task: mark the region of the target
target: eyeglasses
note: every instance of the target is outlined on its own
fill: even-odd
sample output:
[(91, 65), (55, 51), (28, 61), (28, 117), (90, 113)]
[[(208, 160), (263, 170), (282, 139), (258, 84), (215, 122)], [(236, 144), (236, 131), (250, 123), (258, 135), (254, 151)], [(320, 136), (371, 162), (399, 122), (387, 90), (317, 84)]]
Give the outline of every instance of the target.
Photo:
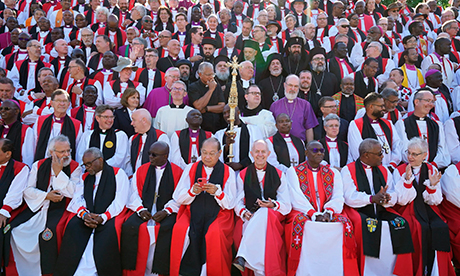
[(161, 39), (166, 38), (170, 38), (173, 36), (169, 36), (161, 35), (158, 37)]
[(377, 153), (371, 152), (367, 152), (367, 153), (379, 156), (380, 158), (383, 154), (383, 151), (381, 151)]
[(86, 168), (87, 169), (92, 167), (93, 163), (94, 162), (100, 158), (102, 157), (98, 157), (93, 160), (89, 162), (82, 164), (81, 166)]
[(317, 57), (312, 59), (314, 61), (325, 61), (325, 58), (323, 57)]
[(40, 45), (30, 45), (30, 47), (33, 47), (41, 49), (44, 48)]
[(202, 36), (203, 36), (203, 35), (202, 31), (201, 33), (196, 33), (197, 35)]
[(12, 107), (0, 107), (0, 112), (3, 111), (9, 111), (13, 109)]
[(406, 153), (408, 157), (413, 157), (415, 158), (427, 152), (423, 152), (417, 153), (410, 152), (407, 150), (404, 152)]
[(66, 150), (58, 151), (54, 150), (55, 153), (62, 154), (66, 153), (70, 154), (72, 151), (72, 149), (68, 149)]
[(324, 153), (325, 151), (325, 149), (323, 148), (312, 148), (308, 149), (308, 150), (315, 154), (320, 153)]
[(436, 101), (435, 100), (425, 99), (421, 99), (422, 101), (426, 101), (425, 102), (434, 104)]
[(182, 92), (187, 91), (183, 88), (172, 87), (171, 90), (172, 91), (180, 91)]
[(327, 109), (332, 108), (337, 108), (337, 105), (333, 105), (329, 106), (323, 106), (323, 108), (329, 108)]
[(256, 96), (254, 95), (260, 96), (261, 94), (261, 92), (254, 91), (252, 92), (247, 92), (247, 94), (253, 95)]
[(144, 22), (149, 23), (153, 23), (153, 20), (144, 20)]
[(112, 116), (98, 115), (97, 116), (105, 120), (109, 119), (113, 119), (116, 117), (112, 115)]
[(387, 99), (384, 100), (387, 101), (391, 103), (391, 104), (395, 104), (399, 102), (401, 100), (397, 99), (393, 101), (391, 101)]
[(351, 26), (347, 25), (340, 25), (340, 27), (345, 28), (349, 28)]
[(30, 41), (30, 38), (18, 38), (19, 41)]

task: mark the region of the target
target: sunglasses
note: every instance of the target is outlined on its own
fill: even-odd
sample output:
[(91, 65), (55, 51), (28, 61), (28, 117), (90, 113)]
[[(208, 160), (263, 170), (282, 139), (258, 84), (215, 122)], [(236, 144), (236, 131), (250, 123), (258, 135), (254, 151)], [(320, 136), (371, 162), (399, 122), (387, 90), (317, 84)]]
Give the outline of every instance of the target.
[(30, 38), (18, 38), (19, 41), (30, 41)]
[(347, 25), (342, 25), (339, 27), (345, 28), (349, 28), (351, 26)]
[(149, 23), (153, 23), (153, 20), (144, 20), (144, 22)]
[(320, 153), (324, 153), (325, 151), (325, 149), (323, 148), (311, 148), (313, 149), (308, 149), (315, 154)]

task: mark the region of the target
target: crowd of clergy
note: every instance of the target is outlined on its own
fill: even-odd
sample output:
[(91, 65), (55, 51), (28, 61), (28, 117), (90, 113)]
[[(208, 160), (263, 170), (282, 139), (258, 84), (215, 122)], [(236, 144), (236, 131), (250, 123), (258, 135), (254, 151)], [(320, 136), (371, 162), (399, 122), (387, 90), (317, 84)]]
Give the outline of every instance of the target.
[[(281, 276), (334, 275), (357, 276), (456, 276), (460, 271), (460, 0), (453, 0), (444, 8), (434, 0), (428, 0), (411, 7), (403, 0), (384, 5), (378, 0), (158, 0), (5, 0), (0, 2), (0, 210), (0, 276), (89, 276), (179, 276)], [(239, 104), (229, 107), (229, 98), (234, 92)]]

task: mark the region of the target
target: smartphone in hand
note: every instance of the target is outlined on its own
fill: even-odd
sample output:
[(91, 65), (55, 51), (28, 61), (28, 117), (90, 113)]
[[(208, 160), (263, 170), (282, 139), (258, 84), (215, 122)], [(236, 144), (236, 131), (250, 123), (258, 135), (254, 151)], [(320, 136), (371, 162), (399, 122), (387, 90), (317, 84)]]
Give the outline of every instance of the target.
[(207, 182), (206, 179), (207, 178), (198, 178), (198, 180), (197, 180), (199, 185), (200, 185), (201, 188), (203, 188), (204, 184)]

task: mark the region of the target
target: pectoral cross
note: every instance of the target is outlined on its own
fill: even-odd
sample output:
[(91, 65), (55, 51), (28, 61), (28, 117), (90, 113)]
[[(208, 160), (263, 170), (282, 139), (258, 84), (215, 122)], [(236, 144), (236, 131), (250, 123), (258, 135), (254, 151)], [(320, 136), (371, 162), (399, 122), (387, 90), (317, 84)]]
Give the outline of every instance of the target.
[(153, 205), (155, 205), (157, 201), (158, 198), (160, 197), (157, 192), (155, 192)]
[(384, 150), (385, 154), (389, 154), (390, 152), (390, 148), (388, 144), (386, 143), (385, 142), (382, 146), (382, 147)]
[(293, 157), (291, 161), (290, 160), (291, 166), (296, 166), (297, 164), (297, 162)]
[(194, 163), (197, 161), (197, 158), (194, 154), (191, 158), (191, 162)]
[(427, 135), (426, 134), (422, 134), (422, 139), (426, 141), (427, 141)]

